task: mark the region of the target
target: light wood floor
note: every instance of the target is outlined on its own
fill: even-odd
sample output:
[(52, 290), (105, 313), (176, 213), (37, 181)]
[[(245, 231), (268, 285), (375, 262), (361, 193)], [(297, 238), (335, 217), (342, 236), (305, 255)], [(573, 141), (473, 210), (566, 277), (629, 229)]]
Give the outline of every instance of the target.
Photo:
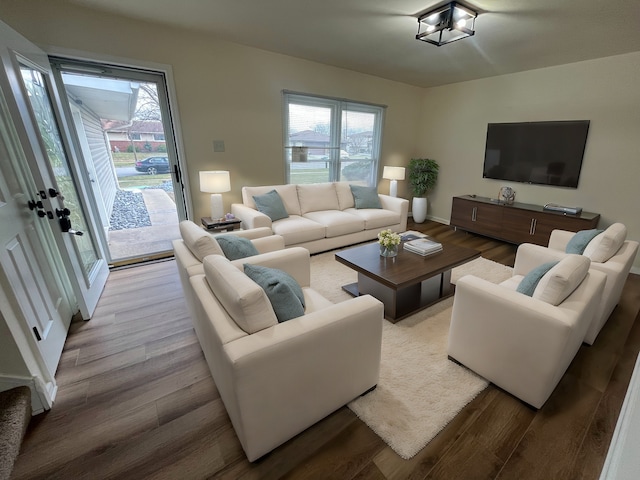
[[(630, 275), (621, 302), (592, 347), (583, 346), (556, 390), (541, 411), (534, 410), (492, 385), (468, 405), (430, 444), (411, 460), (402, 460), (345, 406), (253, 464), (247, 462), (210, 376), (187, 313), (174, 260), (112, 272), (93, 320), (72, 324), (58, 372), (59, 392), (53, 410), (33, 418), (14, 471), (14, 478), (117, 479), (273, 478), (362, 479), (563, 479), (598, 479), (640, 346), (640, 276)], [(423, 230), (437, 238), (482, 250), (484, 257), (512, 266), (516, 247), (429, 222), (408, 228)]]

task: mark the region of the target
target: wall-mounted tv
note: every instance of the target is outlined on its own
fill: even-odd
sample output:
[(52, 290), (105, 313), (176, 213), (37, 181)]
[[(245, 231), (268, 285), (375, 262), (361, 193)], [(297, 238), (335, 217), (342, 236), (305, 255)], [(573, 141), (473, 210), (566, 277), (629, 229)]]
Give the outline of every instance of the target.
[(509, 181), (577, 188), (590, 123), (587, 119), (576, 121), (555, 121), (512, 123), (488, 123), (483, 173), (482, 177)]

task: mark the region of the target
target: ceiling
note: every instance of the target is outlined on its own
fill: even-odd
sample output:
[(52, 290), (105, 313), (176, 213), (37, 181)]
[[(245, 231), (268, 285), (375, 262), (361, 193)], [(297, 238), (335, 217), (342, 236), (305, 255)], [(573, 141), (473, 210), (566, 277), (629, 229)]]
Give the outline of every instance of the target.
[(632, 52), (640, 50), (640, 0), (470, 0), (467, 5), (479, 11), (475, 36), (439, 47), (415, 40), (418, 15), (447, 2), (428, 0), (85, 0), (68, 0), (85, 7), (147, 21), (205, 32), (221, 39), (423, 87), (435, 86)]

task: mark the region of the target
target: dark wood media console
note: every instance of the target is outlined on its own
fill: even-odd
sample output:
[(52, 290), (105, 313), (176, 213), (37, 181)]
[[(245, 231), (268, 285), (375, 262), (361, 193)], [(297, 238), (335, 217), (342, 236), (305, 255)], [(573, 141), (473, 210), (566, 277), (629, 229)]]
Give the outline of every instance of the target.
[(581, 211), (580, 215), (573, 215), (544, 210), (542, 206), (515, 202), (511, 205), (500, 203), (493, 199), (470, 195), (453, 197), (451, 218), (450, 225), (467, 231), (517, 244), (526, 243), (532, 243), (547, 246), (552, 230), (557, 229), (576, 231), (597, 228), (600, 214)]

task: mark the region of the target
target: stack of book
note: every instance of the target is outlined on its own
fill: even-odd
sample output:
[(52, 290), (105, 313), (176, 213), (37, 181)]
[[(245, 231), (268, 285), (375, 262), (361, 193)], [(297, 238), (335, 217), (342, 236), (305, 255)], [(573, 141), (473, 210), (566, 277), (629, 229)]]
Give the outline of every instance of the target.
[(424, 256), (425, 256), (442, 251), (443, 248), (441, 243), (435, 241), (427, 238), (419, 238), (407, 241), (403, 244), (403, 248), (408, 251)]

